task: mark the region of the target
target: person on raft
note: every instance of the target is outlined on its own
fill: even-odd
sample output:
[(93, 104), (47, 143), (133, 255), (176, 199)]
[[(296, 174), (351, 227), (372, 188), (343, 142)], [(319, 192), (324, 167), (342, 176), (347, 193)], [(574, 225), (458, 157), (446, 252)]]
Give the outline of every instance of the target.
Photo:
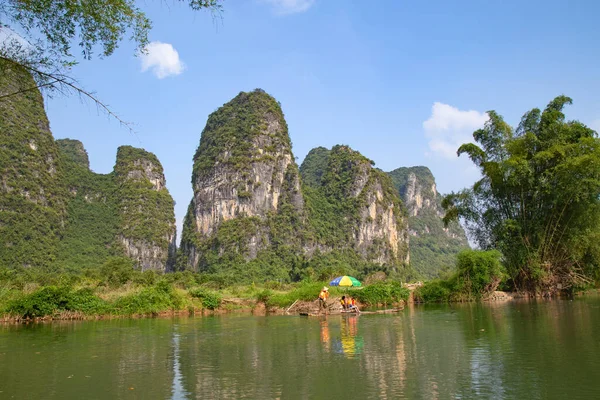
[(349, 310), (354, 311), (358, 313), (360, 313), (360, 311), (358, 307), (354, 298), (351, 298), (350, 301)]
[(347, 310), (348, 306), (346, 298), (346, 296), (342, 296), (341, 300), (340, 298), (340, 303), (343, 309), (343, 310)]
[(327, 287), (323, 287), (323, 288), (319, 294), (318, 301), (319, 299), (319, 310), (320, 312), (323, 308), (326, 312), (328, 308), (327, 304), (327, 300), (329, 296), (329, 292)]
[(346, 296), (342, 296), (340, 302), (342, 306), (343, 310), (350, 312), (355, 312), (360, 313), (360, 312), (356, 304), (356, 303), (355, 299), (348, 297), (347, 299)]

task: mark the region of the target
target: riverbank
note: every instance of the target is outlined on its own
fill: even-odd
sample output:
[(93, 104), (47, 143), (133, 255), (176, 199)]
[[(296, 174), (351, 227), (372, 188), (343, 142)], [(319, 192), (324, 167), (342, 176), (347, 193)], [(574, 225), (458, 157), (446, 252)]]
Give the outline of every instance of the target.
[[(28, 315), (6, 312), (6, 304), (1, 304), (0, 323), (38, 323), (55, 321), (100, 320), (185, 317), (222, 315), (229, 314), (248, 314), (260, 316), (269, 315), (326, 315), (319, 308), (318, 300), (311, 299), (301, 299), (301, 292), (307, 292), (323, 286), (321, 282), (308, 284), (304, 283), (293, 289), (286, 291), (273, 291), (269, 289), (245, 287), (229, 288), (221, 294), (212, 291), (212, 295), (221, 296), (218, 306), (210, 308), (194, 295), (195, 290), (174, 289), (182, 300), (178, 308), (158, 309), (159, 305), (151, 301), (138, 309), (138, 312), (127, 312), (117, 309), (107, 309), (103, 312), (84, 311), (85, 303), (69, 305), (69, 309), (59, 309), (60, 305), (44, 315)], [(378, 307), (386, 309), (376, 311), (380, 313), (401, 311), (407, 304), (423, 304), (413, 298), (414, 290), (421, 286), (413, 285), (404, 285), (410, 292), (406, 299), (390, 299), (390, 301), (376, 304), (357, 302), (361, 309)], [(496, 303), (538, 299), (545, 298), (541, 296), (533, 296), (527, 293), (494, 291), (479, 301), (484, 302), (492, 302)], [(342, 309), (339, 302), (341, 295), (349, 293), (355, 296), (360, 290), (352, 290), (333, 288), (329, 291), (336, 292), (328, 301), (328, 315), (342, 314)], [(118, 296), (114, 303), (123, 302), (123, 298), (136, 293), (135, 289), (119, 290), (127, 294), (120, 296), (110, 292), (103, 294), (104, 298)], [(591, 294), (600, 295), (600, 290), (593, 289), (574, 293), (575, 297)], [(231, 291), (238, 292), (255, 293), (254, 296), (233, 297)], [(287, 300), (277, 306), (276, 301), (282, 302), (282, 298), (292, 298), (300, 296), (290, 304)], [(41, 290), (24, 296), (31, 301)], [(31, 302), (29, 306), (42, 312), (39, 306)], [(144, 290), (139, 290), (137, 294), (138, 298)], [(264, 296), (271, 292), (269, 299)], [(377, 290), (381, 285), (374, 285)], [(154, 310), (148, 309), (155, 306)], [(47, 307), (52, 305), (45, 303)]]
[[(31, 270), (16, 271), (5, 269), (0, 271), (0, 322), (19, 322), (65, 320), (88, 320), (153, 317), (168, 317), (176, 315), (210, 315), (236, 312), (274, 315), (288, 313), (311, 312), (318, 310), (317, 295), (326, 282), (303, 282), (286, 284), (269, 282), (258, 285), (253, 283), (227, 286), (208, 280), (202, 275), (189, 272), (179, 272), (160, 275), (156, 273), (121, 270), (117, 268), (95, 276), (71, 273), (54, 274)], [(359, 289), (331, 288), (329, 302), (332, 308), (339, 307), (339, 299), (346, 293), (356, 298), (360, 306), (397, 305), (408, 300), (409, 290), (394, 280), (376, 283)]]
[[(254, 284), (225, 285), (221, 282), (210, 280), (210, 276), (188, 272), (157, 274), (151, 271), (141, 272), (123, 268), (117, 265), (99, 271), (69, 272), (42, 271), (31, 269), (12, 270), (0, 268), (0, 322), (11, 323), (60, 320), (89, 320), (154, 317), (169, 317), (179, 315), (210, 315), (230, 313), (251, 313), (257, 315), (300, 314), (318, 314), (318, 303), (316, 299), (321, 288), (328, 285), (327, 281), (287, 283), (269, 282)], [(405, 284), (391, 280), (379, 281), (360, 288), (343, 288), (331, 287), (329, 303), (333, 312), (342, 311), (338, 301), (342, 295), (350, 295), (356, 299), (360, 308), (369, 307), (375, 308), (398, 309), (407, 303), (485, 301), (506, 301), (531, 297), (528, 293), (514, 293), (491, 290), (472, 291), (473, 285), (458, 274), (447, 281), (438, 280)]]

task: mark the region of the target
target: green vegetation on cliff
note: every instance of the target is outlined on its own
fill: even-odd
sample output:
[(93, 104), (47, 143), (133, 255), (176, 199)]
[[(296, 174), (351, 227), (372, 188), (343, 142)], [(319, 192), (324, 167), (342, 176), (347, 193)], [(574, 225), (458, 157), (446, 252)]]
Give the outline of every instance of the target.
[[(399, 248), (397, 257), (392, 256), (388, 241), (375, 239), (363, 255), (359, 252), (356, 239), (357, 231), (362, 223), (372, 223), (371, 217), (362, 215), (368, 205), (368, 196), (377, 196), (376, 202), (386, 209), (389, 204), (393, 204), (393, 214), (396, 219), (396, 230), (400, 233), (406, 229), (403, 223), (405, 216), (401, 208), (401, 202), (388, 176), (379, 170), (372, 167), (373, 162), (347, 146), (339, 145), (329, 150), (321, 148), (311, 150), (300, 168), (309, 224), (307, 236), (316, 248), (330, 248), (325, 252), (317, 251), (310, 262), (311, 269), (338, 272), (346, 265), (346, 273), (353, 273), (361, 277), (376, 271), (383, 271), (407, 279), (412, 273), (403, 264), (403, 257), (409, 249)], [(382, 252), (388, 255), (388, 262), (383, 264), (371, 261)], [(380, 190), (381, 198), (374, 194), (376, 190)]]
[(88, 154), (82, 143), (80, 141), (66, 138), (68, 139), (59, 139), (55, 141), (65, 159), (71, 161), (85, 169), (89, 169), (89, 159)]
[[(4, 99), (0, 101), (0, 265), (23, 266), (47, 266), (54, 262), (56, 257), (56, 248), (62, 232), (66, 216), (66, 189), (63, 178), (63, 170), (59, 160), (59, 151), (49, 130), (49, 125), (43, 106), (43, 99), (38, 90), (27, 90)], [(0, 96), (11, 92), (30, 88), (35, 85), (31, 76), (10, 62), (0, 61)]]
[(433, 192), (432, 188), (435, 184), (435, 179), (429, 168), (424, 166), (416, 166), (412, 167), (400, 167), (388, 173), (391, 178), (395, 188), (398, 190), (401, 197), (406, 203), (407, 199), (407, 192), (409, 188), (408, 184), (411, 174), (414, 174), (419, 185), (422, 189), (423, 197), (430, 199), (432, 199), (438, 194)]
[(408, 210), (409, 215), (408, 222), (410, 233), (410, 264), (423, 278), (437, 278), (442, 274), (454, 269), (456, 262), (456, 255), (461, 251), (469, 247), (464, 231), (458, 223), (454, 222), (445, 227), (443, 221), (443, 209), (441, 205), (441, 197), (435, 189), (435, 180), (430, 170), (422, 165), (408, 168), (400, 168), (388, 173), (395, 187)]
[(167, 249), (171, 244), (175, 229), (174, 201), (165, 186), (163, 168), (157, 157), (153, 154), (142, 149), (126, 146), (120, 146), (117, 152), (117, 159), (114, 171), (115, 180), (119, 188), (118, 195), (118, 203), (121, 229), (120, 235), (131, 240), (142, 241)]
[[(362, 278), (373, 272), (382, 271), (394, 276), (406, 279), (413, 274), (403, 264), (402, 254), (406, 254), (406, 249), (401, 247), (397, 257), (392, 257), (386, 240), (374, 240), (369, 249), (361, 253), (356, 244), (356, 232), (361, 221), (361, 211), (367, 207), (367, 197), (377, 187), (381, 187), (382, 196), (378, 201), (386, 206), (394, 204), (393, 212), (397, 219), (396, 229), (400, 232), (406, 228), (402, 225), (403, 217), (398, 196), (386, 174), (372, 167), (372, 161), (345, 146), (336, 146), (330, 151), (322, 152), (321, 167), (312, 168), (305, 160), (302, 167), (304, 171), (311, 170), (323, 177), (319, 186), (303, 185), (304, 210), (299, 211), (294, 199), (296, 192), (293, 186), (298, 176), (298, 168), (292, 163), (288, 165), (276, 211), (270, 211), (264, 216), (242, 216), (219, 223), (217, 231), (205, 239), (195, 233), (195, 221), (192, 217), (193, 209), (191, 204), (185, 219), (182, 241), (182, 253), (192, 254), (188, 246), (191, 242), (197, 255), (199, 270), (211, 274), (212, 278), (225, 284), (238, 281), (295, 281), (305, 279), (327, 279), (339, 274), (350, 274)], [(372, 261), (381, 253), (389, 254), (390, 262), (383, 264)], [(179, 265), (186, 265), (188, 257), (180, 254)]]
[(317, 188), (321, 186), (321, 179), (324, 172), (326, 171), (330, 153), (330, 150), (323, 147), (317, 147), (310, 150), (300, 167), (300, 172), (304, 184), (310, 187)]
[[(279, 103), (271, 96), (259, 88), (251, 92), (243, 92), (211, 114), (201, 135), (201, 141), (194, 157), (192, 183), (198, 177), (210, 171), (218, 165), (224, 165), (238, 171), (247, 170), (252, 162), (272, 161), (275, 153), (291, 153), (291, 144), (285, 119)], [(264, 136), (265, 132), (269, 133), (270, 142), (266, 148), (261, 148), (261, 143), (256, 143), (259, 137)], [(258, 151), (264, 149), (264, 154)]]
[(67, 217), (64, 233), (57, 247), (56, 267), (74, 271), (79, 269), (98, 268), (111, 256), (123, 255), (123, 250), (118, 244), (116, 240), (119, 229), (119, 215), (117, 205), (117, 186), (114, 181), (114, 174), (97, 174), (89, 170), (89, 163), (86, 152), (81, 142), (69, 139), (61, 139), (56, 141), (61, 151), (61, 160), (64, 170), (65, 180), (70, 196), (67, 205)]
[(44, 109), (43, 99), (30, 74), (8, 61), (0, 60), (0, 96), (18, 92), (0, 99), (0, 266), (18, 268), (22, 266), (50, 268), (55, 271), (83, 269), (101, 265), (109, 257), (117, 255), (130, 255), (144, 267), (161, 250), (164, 254), (151, 267), (163, 270), (169, 254), (174, 255), (174, 236), (175, 232), (174, 203), (165, 186), (162, 167), (155, 155), (126, 145), (119, 149), (114, 173), (106, 175), (96, 174), (89, 170), (89, 158), (81, 142), (69, 139), (54, 141)]
[(320, 152), (319, 157), (307, 157), (300, 168), (304, 185), (303, 189), (306, 199), (306, 207), (315, 241), (325, 246), (334, 247), (340, 246), (345, 247), (353, 242), (353, 229), (360, 219), (359, 209), (360, 201), (357, 196), (351, 196), (352, 187), (361, 172), (361, 167), (366, 170), (370, 164), (369, 160), (345, 146), (335, 146), (330, 152)]
[[(195, 194), (184, 220), (180, 253), (178, 257), (178, 268), (208, 272), (223, 283), (242, 279), (249, 281), (290, 281), (290, 271), (301, 262), (296, 258), (301, 253), (303, 216), (298, 169), (293, 160), (287, 126), (280, 106), (276, 100), (262, 90), (258, 89), (247, 93), (243, 92), (211, 114), (202, 133), (200, 144), (195, 155), (192, 179)], [(196, 219), (202, 219), (204, 227), (197, 226)], [(208, 227), (211, 234), (203, 234)]]
[[(128, 254), (135, 258), (137, 268), (146, 268), (142, 263), (148, 263), (147, 259), (128, 252), (126, 245), (145, 246), (157, 246), (163, 250), (164, 255), (157, 261), (164, 266), (155, 269), (164, 270), (167, 260), (171, 243), (168, 239), (174, 236), (174, 202), (164, 186), (163, 170), (154, 154), (128, 146), (123, 146), (118, 149), (116, 166), (111, 174), (97, 174), (89, 170), (81, 154), (86, 154), (80, 142), (68, 139), (57, 140), (62, 153), (61, 161), (65, 172), (65, 181), (70, 194), (67, 209), (67, 219), (63, 236), (58, 244), (56, 266), (73, 271), (82, 268), (98, 267), (112, 256), (123, 256)], [(161, 190), (155, 190), (155, 185), (161, 185)]]
[(403, 263), (407, 253), (405, 218), (400, 207), (401, 203), (389, 177), (372, 166), (373, 162), (345, 146), (336, 146), (331, 151), (323, 148), (313, 150), (303, 164), (304, 183), (300, 184), (300, 173), (294, 161), (286, 122), (278, 102), (261, 89), (247, 93), (243, 92), (211, 114), (203, 131), (198, 149), (195, 155), (192, 179), (194, 195), (184, 222), (178, 268), (211, 273), (214, 279), (226, 282), (242, 279), (249, 281), (293, 281), (308, 278), (326, 278), (335, 273), (348, 273), (363, 276), (373, 271), (384, 270), (389, 273), (406, 275)]

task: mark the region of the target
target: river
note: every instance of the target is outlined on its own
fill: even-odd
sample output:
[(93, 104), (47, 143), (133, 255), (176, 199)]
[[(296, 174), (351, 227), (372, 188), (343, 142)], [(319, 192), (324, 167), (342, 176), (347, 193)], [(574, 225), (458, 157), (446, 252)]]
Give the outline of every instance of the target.
[(578, 399), (591, 399), (600, 397), (600, 298), (595, 295), (571, 300), (412, 306), (397, 314), (318, 317), (229, 315), (210, 317), (42, 323), (26, 325), (0, 325), (0, 399), (363, 399), (367, 398), (392, 399), (410, 398), (419, 399)]

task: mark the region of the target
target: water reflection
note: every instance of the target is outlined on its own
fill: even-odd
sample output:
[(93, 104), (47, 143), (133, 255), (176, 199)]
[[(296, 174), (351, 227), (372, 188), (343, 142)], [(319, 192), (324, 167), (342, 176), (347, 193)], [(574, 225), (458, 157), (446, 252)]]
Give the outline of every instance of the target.
[(600, 387), (600, 299), (582, 299), (578, 301), (531, 302), (488, 305), (473, 304), (415, 307), (395, 315), (330, 316), (321, 318), (287, 316), (271, 317), (234, 316), (164, 320), (103, 321), (29, 326), (0, 326), (0, 398), (65, 399), (95, 398), (99, 399), (144, 398), (200, 399), (267, 398), (376, 398), (387, 399), (410, 398), (442, 399), (503, 398), (596, 398)]
[(358, 336), (358, 323), (359, 317), (356, 315), (342, 317), (340, 332), (341, 336), (340, 338), (335, 340), (334, 349), (336, 353), (344, 355), (349, 358), (352, 358), (356, 355), (361, 353), (364, 345), (364, 341), (362, 336)]
[(188, 394), (185, 390), (182, 384), (182, 375), (180, 369), (180, 350), (179, 346), (180, 340), (180, 336), (178, 332), (178, 326), (176, 323), (173, 327), (173, 334), (172, 338), (173, 346), (173, 379), (172, 388), (173, 392), (172, 397), (173, 400), (186, 398)]
[(329, 353), (331, 346), (331, 341), (330, 336), (328, 319), (325, 316), (320, 322), (320, 336), (321, 342), (325, 351)]

